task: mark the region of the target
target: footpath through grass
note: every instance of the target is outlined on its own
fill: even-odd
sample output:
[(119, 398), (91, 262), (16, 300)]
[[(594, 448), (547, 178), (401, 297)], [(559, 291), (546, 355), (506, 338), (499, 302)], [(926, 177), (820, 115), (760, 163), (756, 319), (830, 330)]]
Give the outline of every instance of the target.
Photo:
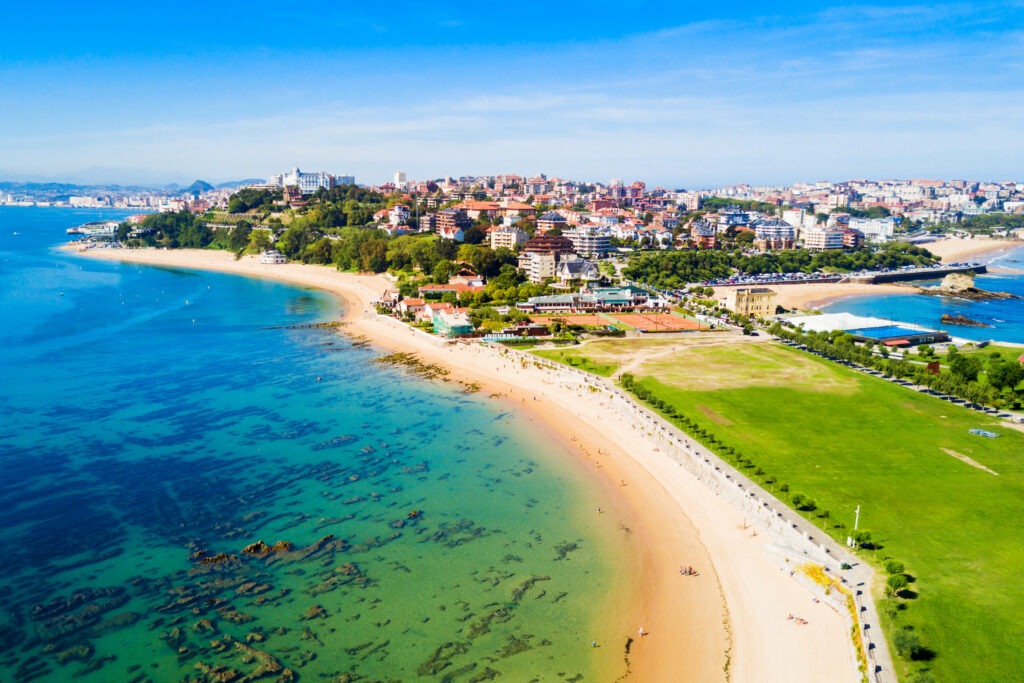
[[(598, 366), (610, 374), (628, 366), (638, 385), (664, 404), (663, 412), (678, 413), (695, 429), (714, 437), (713, 449), (736, 463), (729, 451), (741, 454), (740, 469), (788, 503), (796, 493), (814, 500), (817, 509), (804, 515), (842, 542), (851, 530), (855, 507), (861, 506), (860, 528), (869, 530), (878, 548), (860, 553), (879, 567), (890, 557), (904, 563), (912, 581), (901, 597), (881, 602), (891, 644), (910, 631), (924, 646), (912, 657), (895, 657), (907, 681), (924, 672), (923, 680), (977, 682), (1019, 680), (1024, 669), (1024, 582), (1020, 578), (1024, 555), (1020, 532), (1024, 511), (1024, 435), (980, 414), (773, 343), (687, 344), (671, 353), (652, 353), (623, 340), (558, 351), (562, 359), (581, 358), (575, 367)], [(973, 427), (1001, 433), (995, 440), (969, 434)]]

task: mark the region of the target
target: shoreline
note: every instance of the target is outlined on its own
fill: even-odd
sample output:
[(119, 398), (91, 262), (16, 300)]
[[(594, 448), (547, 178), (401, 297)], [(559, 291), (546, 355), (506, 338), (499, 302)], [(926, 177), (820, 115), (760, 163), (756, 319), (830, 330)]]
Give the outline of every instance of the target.
[[(801, 310), (816, 310), (849, 298), (864, 296), (913, 293), (913, 287), (903, 284), (884, 283), (878, 284), (848, 283), (812, 283), (781, 284), (773, 287), (777, 293), (776, 303), (788, 309)], [(987, 265), (1009, 251), (1024, 246), (1024, 240), (1012, 239), (990, 239), (981, 237), (969, 239), (949, 238), (921, 245), (947, 262), (955, 262), (967, 258), (981, 258)], [(715, 297), (719, 298), (732, 287), (715, 287)]]
[[(473, 344), (446, 344), (390, 318), (378, 316), (370, 304), (391, 284), (382, 276), (341, 273), (329, 267), (297, 264), (261, 265), (254, 256), (235, 261), (233, 254), (206, 250), (151, 250), (93, 249), (82, 256), (147, 265), (215, 271), (268, 279), (325, 290), (342, 300), (349, 331), (366, 336), (376, 347), (415, 353), (424, 361), (449, 367), (452, 378), (473, 383), (524, 418), (537, 424), (543, 437), (550, 435), (559, 451), (569, 453), (590, 481), (585, 484), (620, 509), (630, 528), (629, 544), (636, 554), (628, 563), (630, 580), (622, 596), (611, 596), (611, 604), (625, 611), (609, 615), (607, 624), (614, 624), (616, 642), (606, 644), (614, 650), (631, 637), (632, 680), (651, 681), (675, 680), (683, 670), (691, 680), (833, 681), (860, 680), (850, 653), (848, 625), (843, 616), (812, 600), (812, 595), (782, 571), (769, 540), (751, 534), (743, 515), (677, 465), (660, 456), (644, 430), (611, 409), (604, 394), (585, 390), (575, 374), (530, 365), (512, 351)], [(798, 629), (786, 623), (786, 613), (806, 614), (814, 628)], [(701, 573), (698, 577), (678, 577), (679, 565), (692, 566)], [(638, 637), (640, 626), (650, 635)]]

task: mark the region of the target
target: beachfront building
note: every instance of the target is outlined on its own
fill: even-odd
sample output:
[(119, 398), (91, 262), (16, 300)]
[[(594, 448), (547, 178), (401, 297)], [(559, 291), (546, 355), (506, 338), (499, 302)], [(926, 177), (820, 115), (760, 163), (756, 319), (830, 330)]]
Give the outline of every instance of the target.
[(735, 314), (759, 318), (763, 318), (774, 315), (776, 310), (775, 300), (777, 294), (774, 290), (764, 287), (755, 287), (751, 288), (737, 288), (729, 290), (723, 300), (724, 306)]
[(844, 249), (843, 238), (843, 230), (824, 228), (809, 228), (803, 232), (804, 244), (806, 249), (820, 251), (838, 249)]
[(449, 338), (473, 334), (475, 330), (464, 309), (441, 309), (436, 312), (433, 317), (433, 333)]
[(404, 315), (408, 314), (414, 316), (423, 311), (426, 303), (423, 299), (409, 298), (398, 302), (395, 308), (400, 314)]
[(497, 249), (502, 247), (510, 249), (514, 249), (523, 244), (529, 239), (529, 235), (523, 230), (514, 226), (502, 226), (491, 230), (489, 234), (490, 245), (491, 249)]
[(609, 230), (593, 226), (585, 225), (568, 230), (563, 234), (571, 241), (575, 253), (588, 258), (600, 258), (611, 251)]
[(446, 293), (453, 293), (457, 296), (462, 296), (466, 294), (472, 294), (483, 292), (486, 288), (481, 284), (466, 284), (457, 283), (439, 284), (426, 284), (419, 286), (418, 293), (420, 297), (426, 299), (442, 297)]
[(259, 261), (262, 264), (282, 264), (287, 263), (287, 258), (277, 250), (266, 250), (260, 254)]

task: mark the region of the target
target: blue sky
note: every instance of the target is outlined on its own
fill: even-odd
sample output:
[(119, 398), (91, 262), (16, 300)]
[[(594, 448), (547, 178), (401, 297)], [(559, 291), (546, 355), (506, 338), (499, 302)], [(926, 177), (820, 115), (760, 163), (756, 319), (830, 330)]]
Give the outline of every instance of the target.
[(1024, 147), (1024, 2), (823, 6), (817, 3), (519, 2), (493, 9), (482, 3), (292, 3), (255, 1), (242, 6), (184, 1), (160, 6), (52, 3), (4, 9), (0, 26), (0, 179), (60, 179), (120, 182), (183, 182), (267, 176), (293, 166), (356, 174), (358, 182), (382, 182), (399, 168), (414, 178), (509, 172), (604, 180), (614, 177), (676, 187), (870, 177), (1020, 178)]

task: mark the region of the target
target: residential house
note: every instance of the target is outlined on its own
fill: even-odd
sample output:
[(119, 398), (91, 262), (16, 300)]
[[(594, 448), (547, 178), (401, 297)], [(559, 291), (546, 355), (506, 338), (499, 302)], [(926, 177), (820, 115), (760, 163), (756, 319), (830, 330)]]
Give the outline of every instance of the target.
[(587, 283), (596, 282), (601, 279), (601, 275), (597, 266), (590, 261), (580, 258), (570, 257), (562, 260), (558, 263), (555, 269), (555, 277), (564, 284), (573, 283)]
[(397, 204), (388, 211), (388, 221), (391, 225), (396, 226), (404, 223), (409, 220), (411, 214), (409, 207), (401, 204)]
[(537, 218), (537, 232), (541, 234), (546, 233), (555, 228), (564, 229), (568, 224), (567, 220), (561, 214), (554, 211), (550, 211)]
[(439, 237), (457, 242), (462, 242), (465, 238), (464, 230), (460, 227), (446, 227), (438, 227), (437, 232)]
[[(436, 217), (437, 232), (443, 235), (454, 235), (457, 228), (460, 234), (471, 227), (473, 222), (464, 210), (454, 208), (450, 208), (437, 212)], [(463, 238), (461, 234), (457, 241), (462, 241)], [(456, 239), (453, 237), (444, 237), (447, 239)]]
[(714, 249), (717, 245), (717, 230), (715, 226), (706, 221), (700, 220), (691, 223), (690, 228), (692, 240), (695, 247), (699, 249)]
[(396, 309), (401, 315), (409, 314), (416, 316), (424, 310), (425, 302), (423, 299), (413, 298), (408, 299), (404, 299), (398, 302)]

